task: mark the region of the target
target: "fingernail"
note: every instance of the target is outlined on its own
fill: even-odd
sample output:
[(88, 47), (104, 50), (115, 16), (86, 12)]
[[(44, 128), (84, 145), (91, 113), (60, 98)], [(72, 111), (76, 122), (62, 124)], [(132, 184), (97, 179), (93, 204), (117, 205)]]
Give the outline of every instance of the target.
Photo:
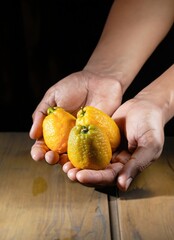
[(131, 177), (127, 179), (126, 182), (126, 190), (127, 190), (131, 183), (133, 179), (132, 177)]

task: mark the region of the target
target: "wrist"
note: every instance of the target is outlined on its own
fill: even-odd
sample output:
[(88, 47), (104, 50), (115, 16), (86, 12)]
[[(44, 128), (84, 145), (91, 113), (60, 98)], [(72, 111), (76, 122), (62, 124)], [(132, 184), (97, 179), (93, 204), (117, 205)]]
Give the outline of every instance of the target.
[(139, 99), (148, 100), (153, 105), (161, 111), (164, 126), (174, 115), (174, 65), (173, 65), (168, 69), (160, 76), (154, 81), (135, 96)]
[(99, 77), (109, 79), (113, 79), (119, 83), (121, 87), (123, 95), (133, 80), (135, 76), (130, 76), (132, 75), (127, 73), (129, 72), (124, 67), (122, 63), (118, 63), (113, 61), (108, 61), (104, 58), (100, 57), (98, 60), (96, 56), (92, 56), (84, 68), (84, 70), (96, 75)]

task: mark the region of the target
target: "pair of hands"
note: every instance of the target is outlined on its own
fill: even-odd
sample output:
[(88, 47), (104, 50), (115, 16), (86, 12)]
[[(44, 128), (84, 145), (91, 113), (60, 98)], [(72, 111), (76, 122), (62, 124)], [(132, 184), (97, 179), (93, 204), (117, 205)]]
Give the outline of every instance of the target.
[[(117, 185), (120, 190), (125, 191), (127, 190), (132, 180), (152, 162), (159, 157), (163, 148), (164, 140), (164, 131), (162, 121), (162, 115), (159, 109), (154, 106), (152, 102), (145, 100), (141, 97), (136, 97), (127, 101), (121, 105), (123, 92), (120, 82), (114, 79), (97, 76), (87, 71), (81, 71), (68, 76), (51, 87), (46, 93), (33, 114), (33, 124), (30, 131), (30, 137), (36, 140), (31, 150), (31, 156), (35, 161), (44, 160), (44, 159), (50, 164), (60, 163), (63, 167), (63, 170), (72, 181), (77, 181), (85, 185), (94, 186)], [(66, 153), (60, 156), (55, 152), (49, 150), (44, 143), (42, 136), (42, 122), (46, 114), (47, 108), (50, 106), (60, 106), (75, 115), (79, 109), (86, 105), (91, 105), (97, 107), (111, 116), (117, 123), (125, 140), (124, 144), (113, 154), (110, 165), (104, 170), (94, 171), (96, 170), (81, 170), (74, 168), (70, 162), (69, 163)]]

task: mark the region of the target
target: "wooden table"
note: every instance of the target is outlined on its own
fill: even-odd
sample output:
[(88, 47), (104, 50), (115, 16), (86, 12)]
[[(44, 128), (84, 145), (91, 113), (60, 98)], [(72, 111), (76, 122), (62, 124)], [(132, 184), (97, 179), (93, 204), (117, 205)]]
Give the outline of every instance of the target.
[(30, 151), (33, 141), (28, 137), (28, 133), (12, 133), (0, 133), (0, 240), (69, 240), (108, 240), (112, 239), (117, 240), (145, 240), (174, 240), (174, 138), (166, 138), (165, 148), (161, 157), (134, 180), (128, 192), (124, 193), (119, 192), (116, 188), (107, 188), (99, 190), (86, 187), (80, 184), (69, 181), (66, 175), (61, 169), (60, 165), (49, 165), (44, 162), (34, 162), (31, 158)]

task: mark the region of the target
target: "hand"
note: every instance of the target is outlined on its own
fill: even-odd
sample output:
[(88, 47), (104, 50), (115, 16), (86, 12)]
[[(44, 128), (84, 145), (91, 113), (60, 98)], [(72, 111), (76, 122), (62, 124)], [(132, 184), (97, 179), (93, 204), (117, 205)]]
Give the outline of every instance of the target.
[(101, 77), (93, 74), (87, 71), (82, 71), (72, 74), (58, 82), (49, 89), (37, 107), (33, 114), (33, 124), (30, 131), (30, 137), (37, 140), (33, 146), (32, 145), (31, 154), (32, 158), (37, 161), (45, 159), (48, 163), (52, 164), (56, 163), (60, 160), (59, 155), (55, 152), (49, 150), (46, 146), (43, 140), (42, 131), (42, 124), (43, 120), (46, 116), (47, 108), (51, 106), (59, 106), (70, 112), (75, 115), (80, 108), (86, 105), (91, 105), (96, 107), (102, 110), (111, 116), (113, 113), (120, 104), (122, 100), (122, 93), (121, 84), (117, 80), (110, 77)]
[(128, 150), (131, 154), (130, 158), (125, 164), (118, 176), (117, 182), (119, 189), (126, 190), (129, 186), (132, 180), (141, 172), (146, 168), (155, 160), (159, 157), (163, 149), (164, 141), (164, 119), (163, 115), (162, 110), (159, 106), (153, 103), (153, 101), (146, 100), (142, 93), (140, 95), (122, 105), (115, 113), (113, 117), (116, 119), (120, 127), (124, 133), (126, 137), (128, 144)]
[(74, 181), (78, 181), (83, 184), (96, 186), (97, 185), (110, 185), (117, 184), (118, 188), (124, 191), (127, 190), (130, 184), (133, 179), (156, 159), (159, 157), (162, 151), (164, 142), (164, 138), (163, 119), (162, 115), (161, 110), (150, 102), (136, 98), (134, 98), (121, 105), (118, 109), (113, 116), (127, 140), (127, 148), (121, 148), (118, 152), (114, 153), (111, 163), (105, 170), (98, 171), (90, 170), (79, 170), (73, 167), (69, 161), (63, 167), (64, 172), (66, 172), (69, 178)]

